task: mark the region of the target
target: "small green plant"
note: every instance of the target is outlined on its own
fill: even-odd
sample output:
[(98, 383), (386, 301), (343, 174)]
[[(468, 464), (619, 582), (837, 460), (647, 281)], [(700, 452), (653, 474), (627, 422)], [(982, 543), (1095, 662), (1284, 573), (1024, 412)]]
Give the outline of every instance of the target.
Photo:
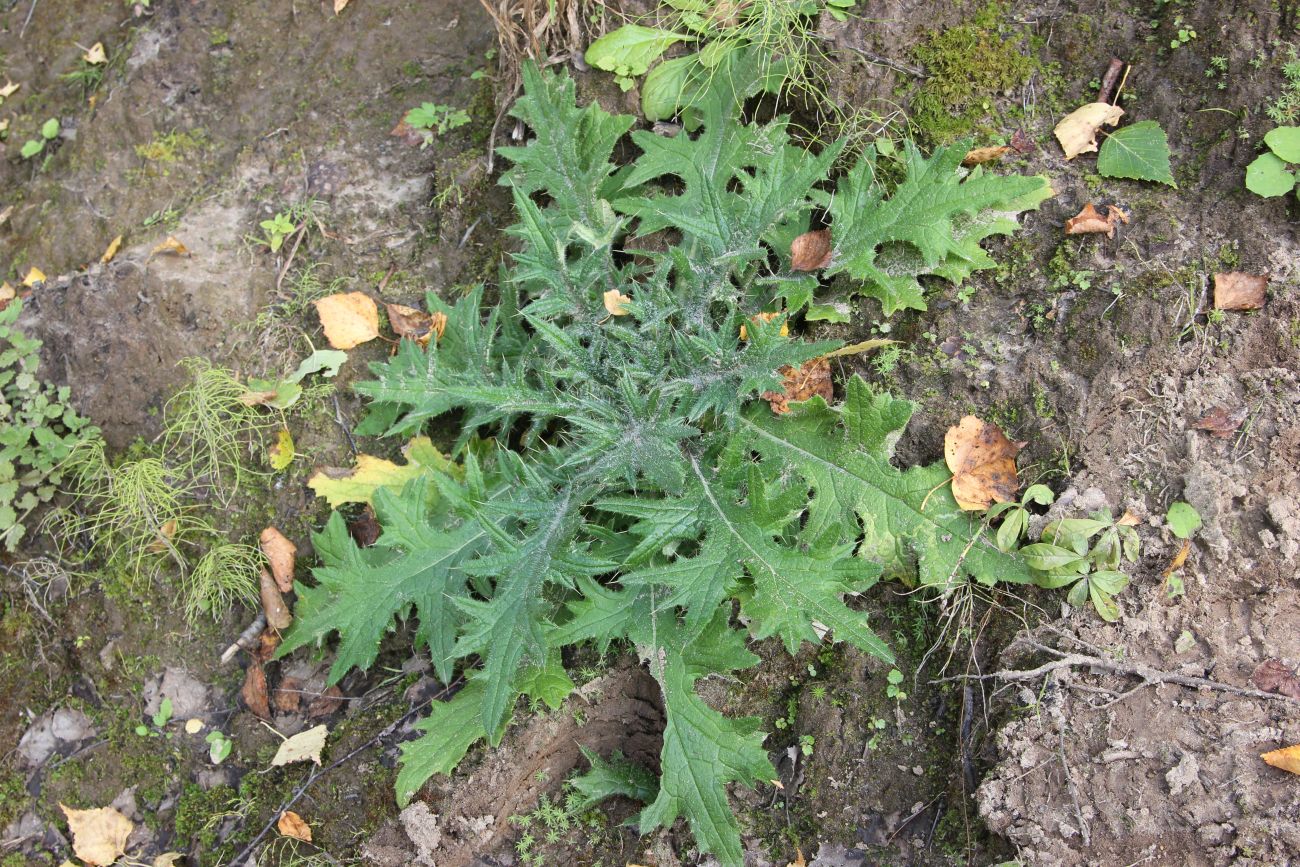
[(1174, 25), (1176, 31), (1174, 36), (1171, 40), (1169, 46), (1171, 50), (1175, 50), (1198, 38), (1197, 32), (1189, 27), (1185, 26), (1181, 16), (1175, 16)]
[(1248, 165), (1245, 176), (1245, 185), (1248, 190), (1266, 198), (1286, 195), (1297, 188), (1297, 174), (1290, 166), (1300, 163), (1300, 126), (1279, 126), (1264, 135), (1264, 142), (1268, 149)]
[[(726, 0), (666, 0), (660, 10), (660, 27), (631, 22), (601, 37), (588, 46), (584, 60), (593, 67), (613, 73), (623, 90), (632, 89), (638, 77), (645, 76), (640, 88), (642, 114), (649, 120), (666, 120), (685, 110), (692, 127), (699, 120), (696, 111), (700, 98), (733, 55), (753, 50), (761, 57), (763, 88), (774, 93), (784, 90), (820, 92), (814, 80), (818, 67), (813, 58), (821, 52), (816, 39), (817, 18), (824, 9), (840, 21), (847, 17), (857, 0), (755, 0), (739, 4)], [(677, 43), (693, 43), (701, 46), (696, 52), (668, 60), (660, 60), (666, 51)]]
[(233, 747), (233, 741), (222, 732), (214, 729), (205, 738), (205, 742), (209, 744), (209, 756), (213, 764), (219, 765), (231, 754)]
[(261, 221), (259, 225), (263, 233), (261, 241), (273, 253), (278, 252), (286, 239), (300, 227), (292, 220), (288, 212), (282, 211), (270, 219)]
[(466, 110), (430, 102), (424, 102), (420, 106), (410, 109), (403, 118), (406, 124), (421, 134), (423, 141), (421, 147), (426, 149), (435, 138), (470, 123), (472, 119)]
[(173, 712), (173, 703), (169, 697), (165, 697), (161, 700), (159, 710), (151, 716), (152, 728), (142, 724), (135, 727), (135, 733), (142, 737), (160, 737), (166, 734), (162, 730), (172, 718)]
[(1073, 584), (1066, 598), (1071, 606), (1080, 607), (1090, 601), (1103, 620), (1114, 621), (1120, 614), (1114, 598), (1128, 586), (1129, 578), (1120, 569), (1123, 563), (1137, 561), (1141, 544), (1133, 525), (1137, 523), (1127, 515), (1118, 522), (1106, 511), (1098, 511), (1090, 518), (1067, 518), (1051, 522), (1044, 529), (1038, 542), (1021, 548), (1020, 552), (1035, 574), (1035, 584), (1050, 589)]
[(1054, 494), (1046, 485), (1036, 484), (1026, 489), (1018, 502), (996, 503), (987, 510), (986, 517), (991, 520), (1001, 514), (1006, 514), (996, 534), (996, 542), (1000, 550), (1009, 551), (1017, 549), (1028, 528), (1029, 513), (1027, 508), (1030, 504), (1049, 505), (1054, 501)]
[[(1265, 114), (1277, 125), (1291, 125), (1300, 122), (1300, 56), (1294, 46), (1287, 45), (1287, 58), (1281, 66), (1282, 84), (1278, 97), (1265, 108)], [(1267, 59), (1262, 50), (1249, 62), (1252, 67), (1258, 69), (1263, 66)]]
[(259, 576), (265, 561), (260, 551), (249, 545), (217, 541), (206, 550), (191, 570), (182, 573), (182, 602), (187, 619), (194, 622), (205, 616), (218, 616), (236, 603), (251, 604), (257, 600)]
[[(733, 51), (698, 101), (700, 131), (669, 138), (638, 130), (630, 139), (642, 152), (623, 170), (611, 158), (636, 119), (576, 105), (573, 81), (528, 65), (513, 114), (536, 133), (526, 145), (504, 148), (520, 246), (488, 301), (481, 286), (448, 303), (430, 292), (425, 304), (448, 318), (444, 337), (425, 346), (408, 340), (355, 389), (372, 400), (366, 424), (391, 436), (418, 434), (431, 419), (456, 419), (455, 464), (428, 467), (400, 491), (379, 488), (372, 503), (383, 532), (374, 548), (358, 549), (337, 511), (316, 538), (316, 586), (302, 586), (281, 655), (340, 633), (330, 681), (373, 664), (395, 618), (417, 617), (416, 640), (446, 683), (463, 664), (467, 684), (417, 725), (423, 736), (404, 745), (396, 793), (403, 804), (434, 774), (451, 772), (477, 741), (499, 744), (510, 720), (531, 701), (557, 709), (575, 687), (561, 660), (565, 648), (590, 641), (601, 651), (617, 640), (637, 646), (661, 692), (666, 716), (658, 781), (641, 791), (643, 834), (685, 817), (699, 847), (728, 867), (743, 863), (739, 824), (727, 804), (729, 783), (751, 786), (776, 778), (757, 719), (727, 717), (705, 702), (694, 684), (759, 664), (747, 642), (774, 636), (790, 654), (829, 635), (891, 664), (894, 654), (847, 599), (889, 576), (945, 591), (967, 582), (1029, 582), (1023, 559), (997, 549), (952, 497), (944, 464), (898, 468), (891, 457), (914, 406), (850, 378), (842, 406), (814, 397), (778, 417), (758, 395), (782, 387), (777, 370), (821, 357), (839, 345), (791, 337), (786, 322), (809, 304), (819, 279), (792, 271), (787, 254), (815, 210), (823, 212), (835, 242), (831, 271), (847, 271), (892, 309), (924, 306), (921, 274), (957, 281), (992, 262), (979, 245), (1049, 194), (1043, 179), (960, 171), (966, 142), (927, 157), (906, 145), (896, 188), (881, 185), (872, 147), (829, 190), (840, 141), (811, 153), (792, 140), (787, 119), (741, 123), (742, 102), (766, 85), (761, 58)], [(628, 257), (624, 240), (667, 230), (672, 240), (662, 252)], [(911, 245), (917, 252), (902, 264), (880, 250)]]
[(887, 675), (887, 680), (886, 693), (887, 697), (894, 699), (899, 702), (905, 701), (908, 694), (901, 689), (901, 685), (905, 678), (901, 671), (897, 669), (891, 669)]
[(1179, 539), (1187, 539), (1202, 526), (1202, 519), (1196, 509), (1186, 502), (1178, 501), (1170, 505), (1167, 511), (1166, 520), (1171, 532)]
[(64, 461), (78, 444), (99, 442), (99, 432), (77, 413), (69, 403), (70, 391), (68, 386), (56, 387), (38, 377), (41, 341), (26, 336), (15, 324), (22, 309), (22, 299), (14, 299), (0, 313), (0, 540), (7, 551), (13, 551), (24, 536), (26, 519), (40, 504), (50, 501), (64, 477)]
[(50, 118), (40, 127), (39, 137), (27, 140), (20, 149), (20, 154), (23, 159), (30, 159), (42, 153), (48, 144), (59, 136), (61, 128), (58, 118)]

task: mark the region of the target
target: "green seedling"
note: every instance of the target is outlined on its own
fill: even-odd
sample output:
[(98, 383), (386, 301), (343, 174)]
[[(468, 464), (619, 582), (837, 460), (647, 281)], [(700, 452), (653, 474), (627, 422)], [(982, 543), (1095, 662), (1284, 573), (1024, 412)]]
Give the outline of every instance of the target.
[(61, 127), (57, 118), (50, 118), (41, 126), (39, 137), (27, 140), (20, 149), (20, 154), (23, 159), (31, 159), (43, 152), (48, 142), (53, 141), (59, 134)]
[(272, 253), (278, 252), (287, 238), (298, 229), (298, 225), (293, 222), (288, 212), (279, 212), (272, 219), (260, 221), (259, 225), (263, 232), (261, 242), (267, 246)]
[(1297, 188), (1297, 174), (1293, 166), (1300, 163), (1300, 126), (1280, 126), (1267, 133), (1263, 139), (1269, 150), (1258, 157), (1247, 166), (1245, 177), (1245, 185), (1248, 190), (1266, 198), (1281, 196), (1290, 193)]
[(218, 730), (213, 730), (208, 733), (205, 740), (210, 746), (209, 753), (210, 759), (214, 764), (219, 765), (232, 753), (233, 743), (225, 734)]
[(1026, 489), (1018, 502), (996, 503), (987, 510), (987, 518), (991, 520), (1001, 514), (1006, 514), (996, 534), (996, 542), (1000, 550), (1008, 552), (1017, 549), (1027, 529), (1029, 514), (1027, 507), (1031, 504), (1050, 505), (1054, 500), (1054, 494), (1046, 485), (1036, 484)]
[(1196, 509), (1186, 502), (1179, 501), (1170, 505), (1165, 519), (1172, 533), (1179, 539), (1187, 539), (1202, 526), (1202, 519)]
[(430, 102), (426, 102), (415, 108), (410, 109), (403, 118), (406, 124), (419, 133), (423, 140), (420, 148), (427, 148), (435, 138), (470, 123), (471, 119), (467, 111), (450, 106)]
[(1133, 525), (1137, 522), (1128, 516), (1116, 521), (1106, 511), (1098, 511), (1090, 518), (1070, 518), (1054, 521), (1045, 527), (1039, 542), (1021, 548), (1020, 552), (1035, 574), (1035, 584), (1050, 589), (1073, 585), (1066, 598), (1071, 606), (1080, 607), (1090, 601), (1103, 620), (1114, 621), (1120, 614), (1114, 598), (1129, 585), (1129, 577), (1119, 570), (1124, 561), (1137, 561), (1141, 544)]
[(886, 696), (900, 702), (906, 700), (907, 694), (900, 687), (904, 680), (904, 675), (897, 669), (891, 669), (887, 675)]

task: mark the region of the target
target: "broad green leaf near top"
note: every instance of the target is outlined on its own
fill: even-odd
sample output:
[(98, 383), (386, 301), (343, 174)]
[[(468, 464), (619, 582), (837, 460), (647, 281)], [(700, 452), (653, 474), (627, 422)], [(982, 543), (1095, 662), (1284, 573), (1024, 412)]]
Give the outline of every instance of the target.
[(1247, 189), (1263, 197), (1273, 197), (1285, 195), (1296, 187), (1297, 181), (1295, 174), (1289, 169), (1284, 161), (1272, 153), (1263, 153), (1247, 166), (1245, 177), (1245, 185)]
[(614, 73), (621, 77), (631, 77), (644, 74), (652, 63), (660, 57), (664, 51), (677, 42), (694, 40), (693, 36), (635, 24), (627, 24), (596, 39), (587, 49), (584, 56), (585, 61), (595, 68)]
[(1177, 187), (1171, 171), (1169, 146), (1165, 132), (1156, 121), (1147, 120), (1117, 130), (1109, 135), (1103, 143), (1098, 154), (1097, 169), (1100, 174), (1107, 177), (1152, 181)]
[(1284, 161), (1288, 163), (1300, 163), (1300, 127), (1292, 126), (1282, 126), (1274, 129), (1265, 134), (1264, 140), (1270, 151)]

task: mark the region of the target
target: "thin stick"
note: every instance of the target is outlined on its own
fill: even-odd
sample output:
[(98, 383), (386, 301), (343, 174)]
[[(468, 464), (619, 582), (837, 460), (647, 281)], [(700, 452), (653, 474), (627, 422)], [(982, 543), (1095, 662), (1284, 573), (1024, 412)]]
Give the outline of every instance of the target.
[(1115, 92), (1115, 86), (1126, 64), (1118, 58), (1112, 58), (1108, 68), (1101, 81), (1098, 94), (1098, 102), (1110, 103), (1112, 96)]
[(1255, 698), (1281, 701), (1300, 705), (1300, 699), (1256, 689), (1238, 687), (1211, 679), (1177, 674), (1161, 670), (1139, 663), (1123, 663), (1096, 656), (1065, 652), (1031, 641), (1031, 648), (1053, 654), (1059, 658), (1028, 670), (1004, 670), (985, 675), (957, 675), (931, 680), (931, 684), (963, 680), (1002, 680), (1015, 682), (1033, 680), (1057, 670), (1078, 667), (1093, 667), (1143, 680), (1142, 686), (1165, 684), (1175, 684), (1194, 689), (1208, 689)]
[(32, 18), (34, 11), (39, 0), (33, 0), (18, 36), (19, 40), (22, 39), (29, 24)]

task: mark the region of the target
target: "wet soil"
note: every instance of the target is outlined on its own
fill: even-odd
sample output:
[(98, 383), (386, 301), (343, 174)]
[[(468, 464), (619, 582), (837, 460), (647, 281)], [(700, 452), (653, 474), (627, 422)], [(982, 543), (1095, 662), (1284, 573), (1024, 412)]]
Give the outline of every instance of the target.
[[(828, 97), (887, 116), (914, 101), (926, 82), (906, 70), (937, 33), (980, 19), (986, 48), (1007, 44), (1037, 60), (1021, 84), (978, 96), (969, 131), (982, 144), (1024, 129), (1038, 149), (994, 169), (1047, 174), (1056, 192), (1014, 238), (990, 244), (999, 267), (889, 323), (906, 348), (887, 360), (840, 360), (837, 382), (854, 372), (921, 404), (898, 450), (901, 463), (939, 459), (945, 429), (966, 411), (1000, 423), (1026, 447), (1021, 478), (1048, 483), (1059, 495), (1052, 516), (1125, 508), (1138, 517), (1144, 552), (1116, 624), (1065, 606), (1061, 591), (922, 604), (897, 585), (862, 602), (899, 653), (907, 700), (887, 698), (883, 667), (849, 650), (806, 651), (795, 659), (761, 643), (763, 662), (740, 682), (706, 681), (711, 704), (764, 717), (784, 789), (733, 792), (752, 864), (787, 864), (799, 847), (813, 864), (1288, 864), (1300, 850), (1300, 786), (1257, 754), (1300, 741), (1294, 705), (1222, 691), (1153, 684), (1085, 667), (1020, 682), (932, 679), (1036, 667), (1052, 657), (1025, 640), (1243, 687), (1265, 658), (1300, 666), (1300, 329), (1295, 201), (1249, 195), (1241, 179), (1269, 123), (1262, 108), (1278, 95), (1297, 20), (1292, 4), (1174, 2), (1138, 9), (1096, 2), (1018, 4), (1012, 7), (891, 0), (862, 4), (862, 20), (823, 21), (820, 32), (838, 65)], [(491, 23), (475, 2), (354, 0), (340, 17), (323, 3), (155, 1), (143, 16), (120, 4), (21, 0), (0, 11), (0, 74), (24, 85), (0, 110), (12, 122), (0, 158), (0, 266), (12, 283), (35, 264), (50, 277), (27, 301), (23, 323), (44, 340), (43, 363), (119, 451), (157, 436), (161, 409), (183, 379), (179, 360), (197, 354), (251, 375), (283, 370), (322, 338), (308, 308), (292, 307), (294, 282), (310, 264), (325, 281), (404, 304), (492, 276), (508, 216), (485, 168), (493, 115)], [(6, 563), (0, 639), (0, 864), (56, 864), (71, 853), (58, 807), (116, 804), (139, 823), (131, 854), (185, 851), (196, 864), (228, 864), (308, 778), (309, 769), (266, 769), (279, 741), (238, 700), (245, 658), (223, 667), (217, 658), (252, 616), (247, 610), (188, 627), (166, 587), (126, 594), (90, 576), (31, 582), (40, 536)], [(656, 700), (631, 659), (618, 660), (557, 712), (519, 715), (500, 751), (477, 754), (401, 813), (391, 795), (398, 741), (411, 733), (408, 713), (439, 690), (400, 632), (370, 673), (344, 679), (342, 704), (311, 711), (329, 649), (271, 666), (273, 683), (292, 676), (310, 700), (277, 708), (271, 723), (284, 735), (323, 722), (332, 727), (326, 762), (366, 749), (310, 787), (294, 808), (313, 824), (314, 846), (268, 838), (257, 864), (294, 864), (324, 853), (343, 863), (520, 864), (526, 851), (554, 864), (701, 864), (682, 827), (643, 840), (621, 824), (635, 808), (618, 802), (547, 839), (534, 818), (532, 846), (521, 847), (523, 821), (581, 762), (576, 745), (654, 756)], [(1065, 112), (1095, 98), (1095, 82), (1113, 55), (1134, 63), (1123, 102), (1132, 120), (1158, 120), (1169, 134), (1178, 188), (1098, 177), (1091, 155), (1065, 162), (1049, 131)], [(304, 483), (313, 465), (346, 465), (358, 407), (346, 384), (386, 348), (371, 344), (346, 365), (337, 395), (296, 422), (300, 460), (284, 475), (258, 483), (225, 515), (235, 536), (275, 520), (300, 546), (305, 564), (323, 512)], [(473, 123), (421, 150), (388, 133), (405, 110), (426, 100), (470, 108)], [(1209, 315), (1215, 272), (1270, 273), (1268, 301), (1260, 312)], [(1184, 570), (1185, 594), (1171, 598), (1162, 574), (1181, 544), (1163, 524), (1167, 505), (1184, 498), (1205, 518)], [(262, 219), (309, 201), (321, 225), (293, 255), (257, 244)], [(202, 735), (149, 722), (163, 694), (235, 741), (231, 760), (214, 767)], [(1114, 237), (1065, 238), (1061, 225), (1087, 202), (1119, 204), (1133, 219)], [(90, 94), (62, 78), (96, 40), (112, 58), (104, 83)], [(852, 340), (882, 335), (879, 306), (855, 300), (853, 324), (815, 328)], [(19, 144), (53, 115), (66, 130), (47, 159), (21, 160)], [(1214, 406), (1247, 412), (1238, 434), (1218, 439), (1192, 425)], [(624, 109), (628, 98), (590, 74), (581, 86)], [(191, 255), (150, 254), (169, 235)], [(923, 125), (913, 131), (931, 143), (951, 130)], [(119, 233), (124, 247), (107, 265), (99, 257)], [(1198, 35), (1173, 49), (1180, 28)]]

